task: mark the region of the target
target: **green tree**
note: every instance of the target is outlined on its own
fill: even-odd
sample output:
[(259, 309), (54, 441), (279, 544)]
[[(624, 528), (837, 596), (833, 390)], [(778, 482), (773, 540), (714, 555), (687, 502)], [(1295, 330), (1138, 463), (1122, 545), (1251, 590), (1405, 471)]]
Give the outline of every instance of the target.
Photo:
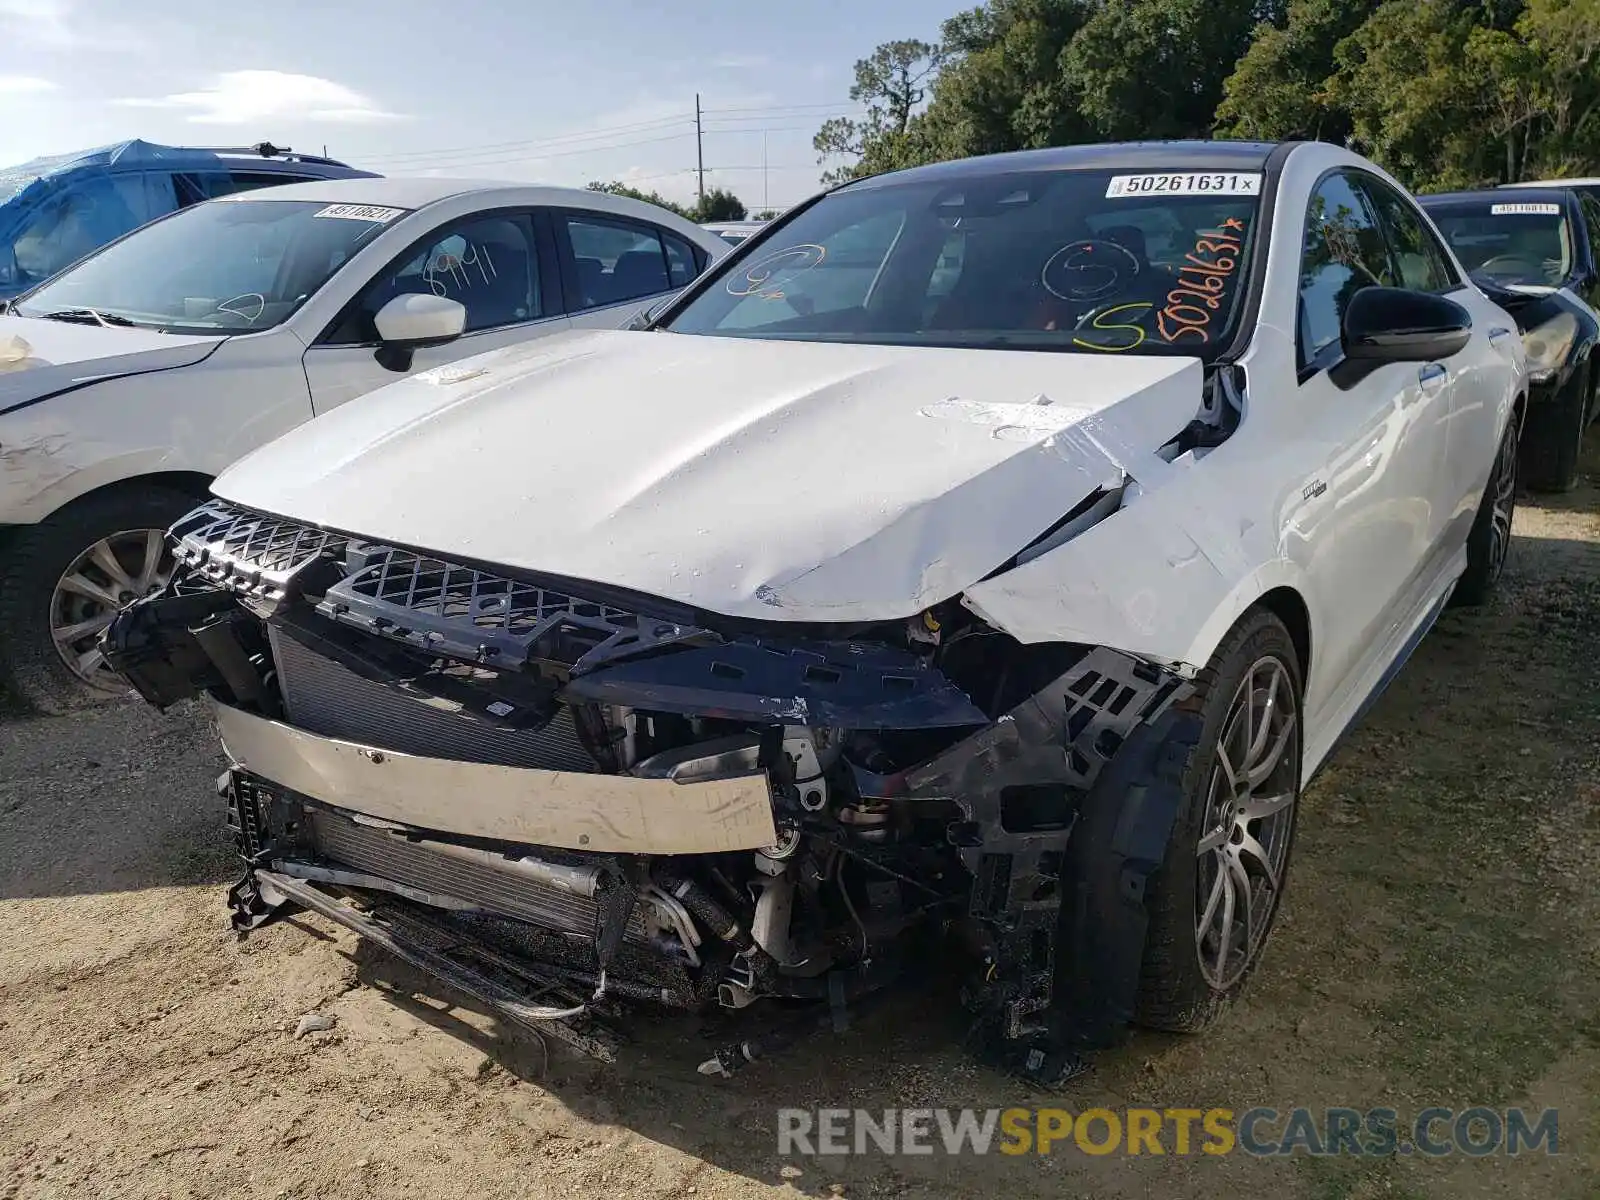
[(1060, 64), (1064, 50), (1095, 12), (1095, 0), (997, 0), (948, 19), (940, 32), (949, 60), (933, 85), (931, 102), (920, 120), (919, 147), (930, 158), (950, 158), (1087, 141), (1095, 138), (1094, 128), (1075, 106)]
[(862, 119), (834, 118), (824, 123), (812, 140), (822, 165), (841, 158), (842, 164), (824, 173), (823, 182), (837, 182), (906, 165), (920, 160), (912, 145), (912, 119), (927, 95), (927, 81), (938, 71), (942, 56), (941, 48), (919, 40), (909, 39), (879, 45), (870, 56), (855, 63), (855, 80), (849, 92), (850, 99), (867, 107)]
[(1336, 72), (1329, 82), (1329, 98), (1349, 114), (1354, 144), (1417, 190), (1467, 186), (1493, 180), (1498, 172), (1498, 144), (1485, 142), (1482, 78), (1469, 66), (1467, 48), (1474, 28), (1481, 28), (1481, 13), (1461, 10), (1447, 3), (1420, 3), (1415, 0), (1387, 0), (1351, 35), (1340, 42), (1335, 51)]
[(1227, 75), (1249, 46), (1252, 33), (1264, 10), (1260, 0), (1104, 0), (1061, 55), (1061, 70), (1079, 112), (1106, 141), (1209, 136)]
[(689, 210), (665, 198), (655, 191), (646, 192), (619, 181), (600, 182), (596, 181), (587, 184), (587, 190), (625, 197), (656, 205), (682, 216), (692, 218)]
[[(1600, 155), (1600, 5), (1600, 0), (1529, 0), (1513, 27), (1525, 50), (1512, 58), (1512, 71), (1533, 73), (1538, 116), (1529, 122), (1539, 140), (1523, 157), (1521, 169), (1556, 174), (1590, 170)], [(1502, 96), (1513, 77), (1504, 74), (1497, 80)]]
[(746, 219), (747, 213), (745, 205), (730, 191), (718, 187), (707, 191), (687, 215), (696, 222), (737, 221)]
[(1382, 0), (1290, 0), (1282, 23), (1263, 22), (1256, 27), (1252, 43), (1224, 84), (1224, 97), (1216, 112), (1217, 135), (1258, 140), (1312, 139), (1343, 143), (1352, 132), (1349, 114), (1329, 97), (1326, 83), (1335, 70), (1334, 50), (1340, 41), (1356, 31), (1379, 6)]

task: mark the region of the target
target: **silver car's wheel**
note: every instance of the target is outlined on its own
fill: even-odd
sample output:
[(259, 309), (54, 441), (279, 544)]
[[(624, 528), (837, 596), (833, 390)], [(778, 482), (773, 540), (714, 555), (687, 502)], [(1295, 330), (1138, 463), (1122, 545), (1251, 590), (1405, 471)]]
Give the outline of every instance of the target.
[(98, 642), (100, 636), (123, 606), (138, 598), (156, 593), (166, 584), (171, 575), (172, 561), (162, 529), (134, 529), (116, 532), (94, 543), (74, 559), (57, 581), (50, 602), (50, 635), (62, 662), (76, 678), (97, 691), (115, 691), (127, 686), (106, 667)]
[(1518, 479), (1518, 447), (1515, 439), (1507, 438), (1502, 441), (1490, 485), (1490, 538), (1488, 550), (1488, 577), (1491, 586), (1499, 580), (1504, 568), (1510, 545)]
[(1294, 824), (1299, 771), (1301, 730), (1296, 693), (1286, 663), (1269, 654), (1253, 662), (1234, 694), (1215, 745), (1215, 761), (1208, 786), (1204, 821), (1197, 847), (1195, 944), (1202, 976), (1212, 989), (1226, 993), (1245, 976), (1264, 944), (1281, 893)]

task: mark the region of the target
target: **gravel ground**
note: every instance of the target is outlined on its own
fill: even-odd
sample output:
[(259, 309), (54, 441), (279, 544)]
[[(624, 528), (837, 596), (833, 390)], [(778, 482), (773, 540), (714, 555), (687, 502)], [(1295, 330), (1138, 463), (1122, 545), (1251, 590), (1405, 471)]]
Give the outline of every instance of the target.
[[(1519, 512), (1512, 578), (1495, 608), (1448, 617), (1306, 797), (1292, 888), (1272, 949), (1242, 1003), (1199, 1040), (1137, 1035), (1053, 1101), (972, 1065), (955, 1044), (961, 1027), (946, 998), (900, 997), (844, 1034), (718, 1085), (693, 1074), (704, 1045), (692, 1021), (641, 1020), (625, 1062), (613, 1069), (552, 1055), (316, 919), (294, 919), (239, 942), (227, 929), (222, 896), (233, 870), (212, 783), (223, 765), (203, 714), (121, 705), (68, 718), (0, 724), (0, 1197), (379, 1197), (1130, 1196), (1365, 1197), (1465, 1196), (1595, 1197), (1600, 1085), (1600, 911), (1593, 882), (1600, 864), (1600, 711), (1590, 666), (1600, 645), (1600, 497), (1591, 483), (1572, 497)], [(1463, 1106), (1474, 1103), (1560, 1105), (1563, 1156), (1450, 1162), (1093, 1157), (779, 1160), (774, 1133), (776, 1106), (1088, 1105)], [(311, 1011), (334, 1017), (334, 1028), (295, 1037), (297, 1021)]]

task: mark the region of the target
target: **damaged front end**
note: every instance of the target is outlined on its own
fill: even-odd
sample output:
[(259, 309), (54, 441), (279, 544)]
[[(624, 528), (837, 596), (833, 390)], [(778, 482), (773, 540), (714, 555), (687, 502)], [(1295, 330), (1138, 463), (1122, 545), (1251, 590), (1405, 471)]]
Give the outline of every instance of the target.
[[(209, 694), (232, 766), (221, 782), (246, 872), (230, 894), (234, 924), (243, 931), (302, 907), (346, 925), (518, 1021), (607, 1057), (604, 1016), (619, 1002), (644, 1001), (690, 1011), (778, 998), (821, 1002), (835, 1013), (911, 971), (931, 938), (959, 953), (981, 1046), (996, 1061), (1047, 1081), (1114, 1033), (1132, 1012), (1143, 945), (1143, 886), (1160, 861), (1178, 803), (1181, 766), (1198, 735), (1179, 676), (1107, 647), (1018, 644), (952, 600), (907, 621), (831, 627), (731, 620), (585, 584), (503, 575), (210, 502), (172, 529), (178, 571), (165, 592), (125, 609), (105, 635), (106, 658), (153, 705)], [(763, 1051), (759, 1039), (721, 1050), (702, 1069), (727, 1073)]]

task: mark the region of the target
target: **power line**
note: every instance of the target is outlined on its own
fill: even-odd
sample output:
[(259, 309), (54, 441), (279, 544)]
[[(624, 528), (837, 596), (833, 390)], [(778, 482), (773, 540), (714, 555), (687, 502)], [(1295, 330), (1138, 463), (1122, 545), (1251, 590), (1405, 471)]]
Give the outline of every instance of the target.
[[(551, 151), (516, 152), (492, 157), (453, 161), (445, 164), (457, 169), (558, 158), (685, 140), (695, 137), (693, 130), (681, 133), (643, 139)], [(428, 166), (428, 162), (398, 164), (401, 169), (419, 169)]]
[(641, 132), (658, 128), (666, 128), (694, 120), (691, 114), (632, 124), (600, 128), (585, 132), (577, 132), (544, 139), (535, 139), (421, 151), (396, 152), (391, 154), (370, 156), (368, 161), (391, 161), (403, 159), (454, 157), (515, 149), (526, 149), (591, 140), (623, 133)]
[(789, 110), (807, 110), (845, 107), (837, 102), (829, 103), (751, 107), (709, 108), (704, 110), (707, 114), (716, 113), (770, 113)]
[[(680, 114), (626, 124), (601, 127), (538, 139), (522, 139), (498, 143), (407, 151), (368, 156), (366, 162), (398, 162), (404, 160), (475, 157), (480, 154), (588, 141), (615, 135), (669, 127), (694, 121), (694, 114), (686, 111)], [(746, 108), (702, 109), (703, 116), (711, 119), (704, 124), (732, 126), (770, 119), (784, 120), (802, 117), (807, 111), (828, 110), (830, 114), (857, 116), (863, 114), (861, 108), (833, 103), (813, 105), (786, 105)], [(709, 131), (736, 132), (741, 130), (730, 128)]]

